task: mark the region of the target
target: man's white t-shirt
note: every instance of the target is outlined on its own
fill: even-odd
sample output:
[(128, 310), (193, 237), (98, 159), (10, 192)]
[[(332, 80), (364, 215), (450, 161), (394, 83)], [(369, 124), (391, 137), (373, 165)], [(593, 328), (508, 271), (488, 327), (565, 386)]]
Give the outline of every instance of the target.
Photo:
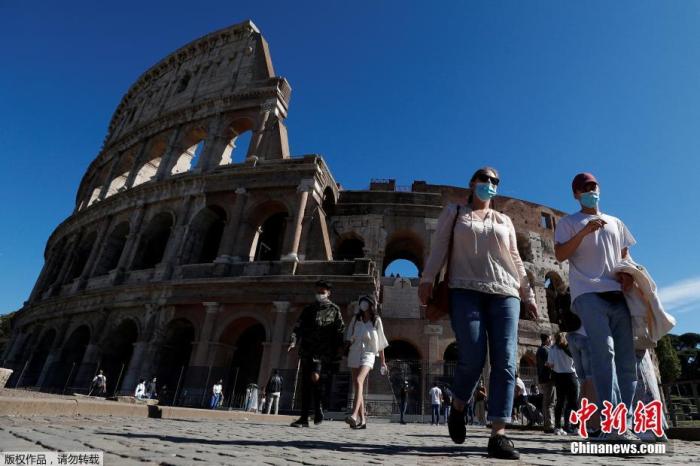
[(435, 405), (436, 404), (441, 404), (441, 397), (442, 393), (441, 389), (437, 387), (434, 387), (430, 389), (431, 404)]
[(215, 384), (213, 387), (213, 394), (221, 394), (222, 392), (222, 385), (220, 384)]
[(585, 236), (578, 248), (569, 259), (569, 279), (572, 303), (582, 294), (594, 292), (621, 291), (621, 286), (613, 272), (614, 267), (622, 260), (622, 250), (634, 245), (636, 241), (623, 222), (615, 217), (603, 213), (595, 215), (578, 212), (561, 218), (555, 229), (555, 243), (562, 244), (568, 241), (586, 226), (591, 219), (600, 218), (606, 222), (603, 228)]
[(528, 392), (525, 385), (524, 381), (519, 377), (516, 377), (516, 386), (518, 386), (519, 387), (521, 391), (521, 395), (526, 396), (528, 396)]

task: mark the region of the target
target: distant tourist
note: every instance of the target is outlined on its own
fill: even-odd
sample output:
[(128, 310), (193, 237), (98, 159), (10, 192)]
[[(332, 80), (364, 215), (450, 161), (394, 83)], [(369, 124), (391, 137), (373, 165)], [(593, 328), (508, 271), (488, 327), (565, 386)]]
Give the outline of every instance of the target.
[(542, 394), (542, 403), (540, 407), (543, 415), (544, 433), (554, 433), (554, 407), (556, 400), (556, 391), (551, 368), (547, 364), (548, 358), (551, 347), (551, 338), (549, 334), (540, 333), (541, 344), (536, 353), (538, 383)]
[(155, 399), (158, 397), (157, 390), (157, 378), (153, 377), (151, 381), (148, 383), (147, 390), (147, 395), (149, 399)]
[[(578, 400), (579, 387), (574, 367), (574, 361), (570, 351), (568, 345), (565, 335), (560, 332), (555, 335), (555, 344), (549, 351), (548, 362), (548, 366), (552, 369), (557, 393), (557, 400), (555, 408), (555, 435), (566, 435), (574, 433), (569, 420), (570, 412), (577, 408), (576, 404)], [(562, 414), (564, 418), (564, 429), (561, 428), (561, 418)]]
[(221, 378), (217, 383), (213, 385), (212, 390), (212, 394), (210, 402), (210, 409), (215, 409), (221, 404), (223, 388), (222, 384), (223, 382)]
[(98, 374), (93, 378), (91, 385), (90, 394), (98, 396), (104, 396), (106, 393), (107, 379), (102, 370), (99, 370)]
[(384, 349), (389, 345), (384, 333), (382, 321), (377, 312), (377, 303), (373, 296), (365, 295), (358, 299), (358, 312), (352, 319), (347, 328), (345, 339), (348, 346), (347, 365), (351, 369), (354, 392), (353, 412), (347, 416), (345, 420), (351, 428), (362, 429), (366, 428), (367, 419), (364, 403), (364, 386), (367, 375), (374, 366), (376, 355), (380, 356), (382, 376), (388, 371), (385, 359)]
[(418, 289), (420, 304), (427, 305), (432, 296), (434, 283), (439, 271), (447, 264), (449, 268), (449, 291), (451, 324), (457, 340), (458, 358), (453, 382), (454, 394), (452, 410), (448, 422), (449, 434), (454, 443), (462, 444), (467, 436), (464, 415), (465, 405), (472, 396), (484, 367), (487, 351), (491, 362), (488, 417), (492, 425), (487, 451), (490, 456), (502, 459), (517, 459), (521, 456), (505, 433), (506, 423), (511, 421), (515, 381), (517, 346), (517, 334), (521, 305), (530, 319), (537, 318), (537, 308), (534, 295), (517, 248), (516, 233), (511, 219), (506, 215), (493, 209), (492, 202), (500, 182), (497, 171), (489, 166), (478, 170), (472, 175), (469, 185), (471, 192), (466, 205), (451, 203), (444, 208), (438, 220), (429, 257), (425, 265)]
[(136, 387), (135, 392), (135, 398), (139, 400), (143, 400), (145, 397), (146, 392), (146, 388), (145, 379), (140, 379), (140, 380)]
[(408, 402), (408, 398), (410, 389), (408, 380), (404, 380), (404, 382), (400, 390), (400, 424), (406, 424), (405, 417), (407, 412)]
[(301, 373), (300, 385), (302, 402), (301, 416), (290, 425), (294, 427), (308, 427), (312, 400), (314, 411), (314, 424), (319, 424), (323, 421), (322, 400), (324, 392), (328, 393), (334, 366), (343, 348), (344, 334), (345, 327), (339, 307), (330, 300), (331, 284), (323, 280), (315, 282), (316, 290), (315, 302), (305, 307), (298, 318), (291, 336), (291, 340), (288, 351), (299, 345), (299, 354)]
[(282, 377), (279, 375), (279, 371), (276, 368), (266, 387), (266, 395), (268, 399), (267, 409), (266, 413), (270, 415), (273, 404), (274, 404), (274, 414), (278, 415), (279, 403), (283, 381)]
[(439, 425), (440, 414), (440, 410), (442, 402), (442, 391), (435, 382), (432, 387), (429, 391), (428, 395), (431, 402), (431, 425)]

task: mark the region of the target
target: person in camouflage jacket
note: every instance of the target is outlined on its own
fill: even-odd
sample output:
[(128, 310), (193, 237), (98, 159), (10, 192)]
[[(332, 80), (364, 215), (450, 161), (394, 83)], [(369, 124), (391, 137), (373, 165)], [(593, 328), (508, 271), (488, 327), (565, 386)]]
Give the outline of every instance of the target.
[(345, 327), (339, 307), (329, 299), (330, 295), (331, 284), (322, 280), (316, 283), (316, 302), (305, 307), (302, 312), (293, 330), (288, 351), (298, 346), (301, 375), (301, 384), (302, 408), (301, 417), (291, 425), (295, 427), (308, 427), (308, 420), (312, 397), (314, 404), (314, 424), (320, 424), (323, 420), (323, 413), (321, 407), (321, 402), (325, 386), (327, 394), (335, 361), (339, 358), (344, 342), (344, 333)]

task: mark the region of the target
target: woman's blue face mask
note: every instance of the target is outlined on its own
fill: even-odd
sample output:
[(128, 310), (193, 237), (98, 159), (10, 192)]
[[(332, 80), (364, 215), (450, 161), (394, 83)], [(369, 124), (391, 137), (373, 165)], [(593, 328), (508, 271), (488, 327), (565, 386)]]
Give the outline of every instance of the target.
[(489, 183), (478, 182), (475, 186), (474, 192), (479, 199), (483, 202), (489, 201), (491, 199), (496, 196), (497, 192), (497, 187)]
[(586, 208), (597, 208), (600, 197), (599, 192), (595, 191), (590, 191), (581, 194), (579, 200), (581, 205)]

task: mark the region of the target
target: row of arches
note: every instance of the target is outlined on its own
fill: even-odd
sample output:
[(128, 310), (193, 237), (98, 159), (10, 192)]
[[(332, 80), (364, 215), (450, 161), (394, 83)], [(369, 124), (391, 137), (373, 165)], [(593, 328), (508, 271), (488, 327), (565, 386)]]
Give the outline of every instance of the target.
[(218, 122), (207, 123), (203, 122), (189, 125), (181, 130), (177, 129), (154, 136), (150, 140), (121, 152), (113, 163), (95, 171), (91, 178), (86, 181), (84, 190), (79, 198), (78, 211), (84, 208), (124, 190), (155, 180), (203, 169), (204, 165), (219, 166), (242, 162), (250, 155), (252, 135), (255, 123), (253, 117), (243, 116), (234, 119), (224, 126), (223, 130), (209, 129)]

